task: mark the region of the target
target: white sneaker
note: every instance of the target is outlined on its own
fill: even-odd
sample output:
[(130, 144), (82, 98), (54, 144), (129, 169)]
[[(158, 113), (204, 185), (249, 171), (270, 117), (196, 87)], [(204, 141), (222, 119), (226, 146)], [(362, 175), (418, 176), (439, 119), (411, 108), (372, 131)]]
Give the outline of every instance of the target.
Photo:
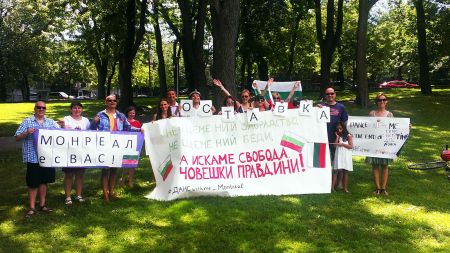
[(67, 197), (65, 200), (65, 204), (67, 205), (71, 205), (72, 203), (71, 197)]

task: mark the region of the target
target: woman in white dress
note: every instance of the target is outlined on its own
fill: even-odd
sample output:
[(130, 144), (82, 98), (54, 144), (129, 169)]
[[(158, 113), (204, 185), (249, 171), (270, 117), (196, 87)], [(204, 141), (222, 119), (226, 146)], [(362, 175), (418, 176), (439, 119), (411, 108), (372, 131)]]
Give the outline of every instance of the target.
[[(335, 154), (333, 164), (333, 168), (336, 172), (341, 169), (343, 173), (343, 188), (344, 192), (348, 193), (348, 172), (353, 171), (352, 154), (353, 143), (352, 142), (352, 135), (348, 131), (344, 122), (338, 122), (335, 129), (336, 139), (334, 145), (336, 145)], [(337, 173), (333, 173), (332, 184), (332, 190), (333, 192), (336, 182), (336, 177)]]
[[(72, 188), (73, 181), (75, 181), (76, 189), (76, 200), (79, 202), (83, 202), (85, 201), (82, 195), (82, 190), (85, 168), (63, 168), (64, 173), (65, 171), (64, 182), (65, 200), (65, 204), (69, 205), (72, 204), (71, 192)], [(83, 105), (79, 102), (76, 101), (71, 103), (70, 108), (71, 115), (64, 117), (64, 129), (70, 129), (85, 130), (89, 129), (90, 124), (89, 120), (81, 115), (83, 111)]]

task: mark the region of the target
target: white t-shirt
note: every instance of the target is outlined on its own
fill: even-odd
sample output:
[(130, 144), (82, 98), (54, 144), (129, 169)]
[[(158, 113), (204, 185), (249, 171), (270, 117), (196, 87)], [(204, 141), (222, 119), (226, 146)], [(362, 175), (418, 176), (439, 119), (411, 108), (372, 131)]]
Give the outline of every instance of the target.
[(65, 128), (68, 129), (74, 129), (85, 130), (89, 129), (90, 125), (90, 121), (85, 117), (83, 117), (79, 120), (74, 119), (72, 116), (65, 116), (64, 119)]

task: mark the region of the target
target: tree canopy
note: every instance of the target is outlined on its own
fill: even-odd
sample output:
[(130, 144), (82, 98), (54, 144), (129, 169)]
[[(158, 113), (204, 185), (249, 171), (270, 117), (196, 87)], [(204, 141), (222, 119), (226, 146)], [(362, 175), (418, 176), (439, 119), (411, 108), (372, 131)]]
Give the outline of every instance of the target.
[(448, 0), (416, 1), (389, 0), (376, 9), (379, 1), (359, 0), (296, 1), (292, 0), (258, 1), (173, 0), (141, 1), (129, 0), (107, 1), (72, 0), (66, 1), (0, 0), (0, 100), (5, 102), (14, 90), (20, 90), (25, 100), (29, 98), (30, 90), (61, 90), (73, 95), (81, 88), (92, 90), (99, 99), (112, 92), (120, 93), (123, 99), (122, 107), (133, 103), (132, 97), (142, 93), (163, 95), (168, 88), (179, 84), (180, 89), (199, 89), (206, 99), (212, 93), (211, 78), (221, 78), (233, 95), (238, 90), (249, 86), (254, 79), (301, 80), (305, 89), (321, 89), (335, 83), (350, 83), (359, 88), (358, 101), (367, 106), (367, 90), (386, 80), (401, 79), (419, 83), (424, 91), (431, 90), (431, 85), (450, 85), (450, 46), (448, 42), (450, 14)]

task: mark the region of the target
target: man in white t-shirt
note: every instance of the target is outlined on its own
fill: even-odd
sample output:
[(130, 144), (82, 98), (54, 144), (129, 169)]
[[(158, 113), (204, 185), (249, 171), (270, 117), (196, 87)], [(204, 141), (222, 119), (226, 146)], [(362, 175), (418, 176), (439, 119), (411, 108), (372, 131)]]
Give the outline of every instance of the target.
[(178, 103), (177, 102), (177, 95), (174, 89), (173, 88), (169, 88), (167, 92), (167, 97), (172, 114), (172, 116), (180, 116), (179, 107)]

